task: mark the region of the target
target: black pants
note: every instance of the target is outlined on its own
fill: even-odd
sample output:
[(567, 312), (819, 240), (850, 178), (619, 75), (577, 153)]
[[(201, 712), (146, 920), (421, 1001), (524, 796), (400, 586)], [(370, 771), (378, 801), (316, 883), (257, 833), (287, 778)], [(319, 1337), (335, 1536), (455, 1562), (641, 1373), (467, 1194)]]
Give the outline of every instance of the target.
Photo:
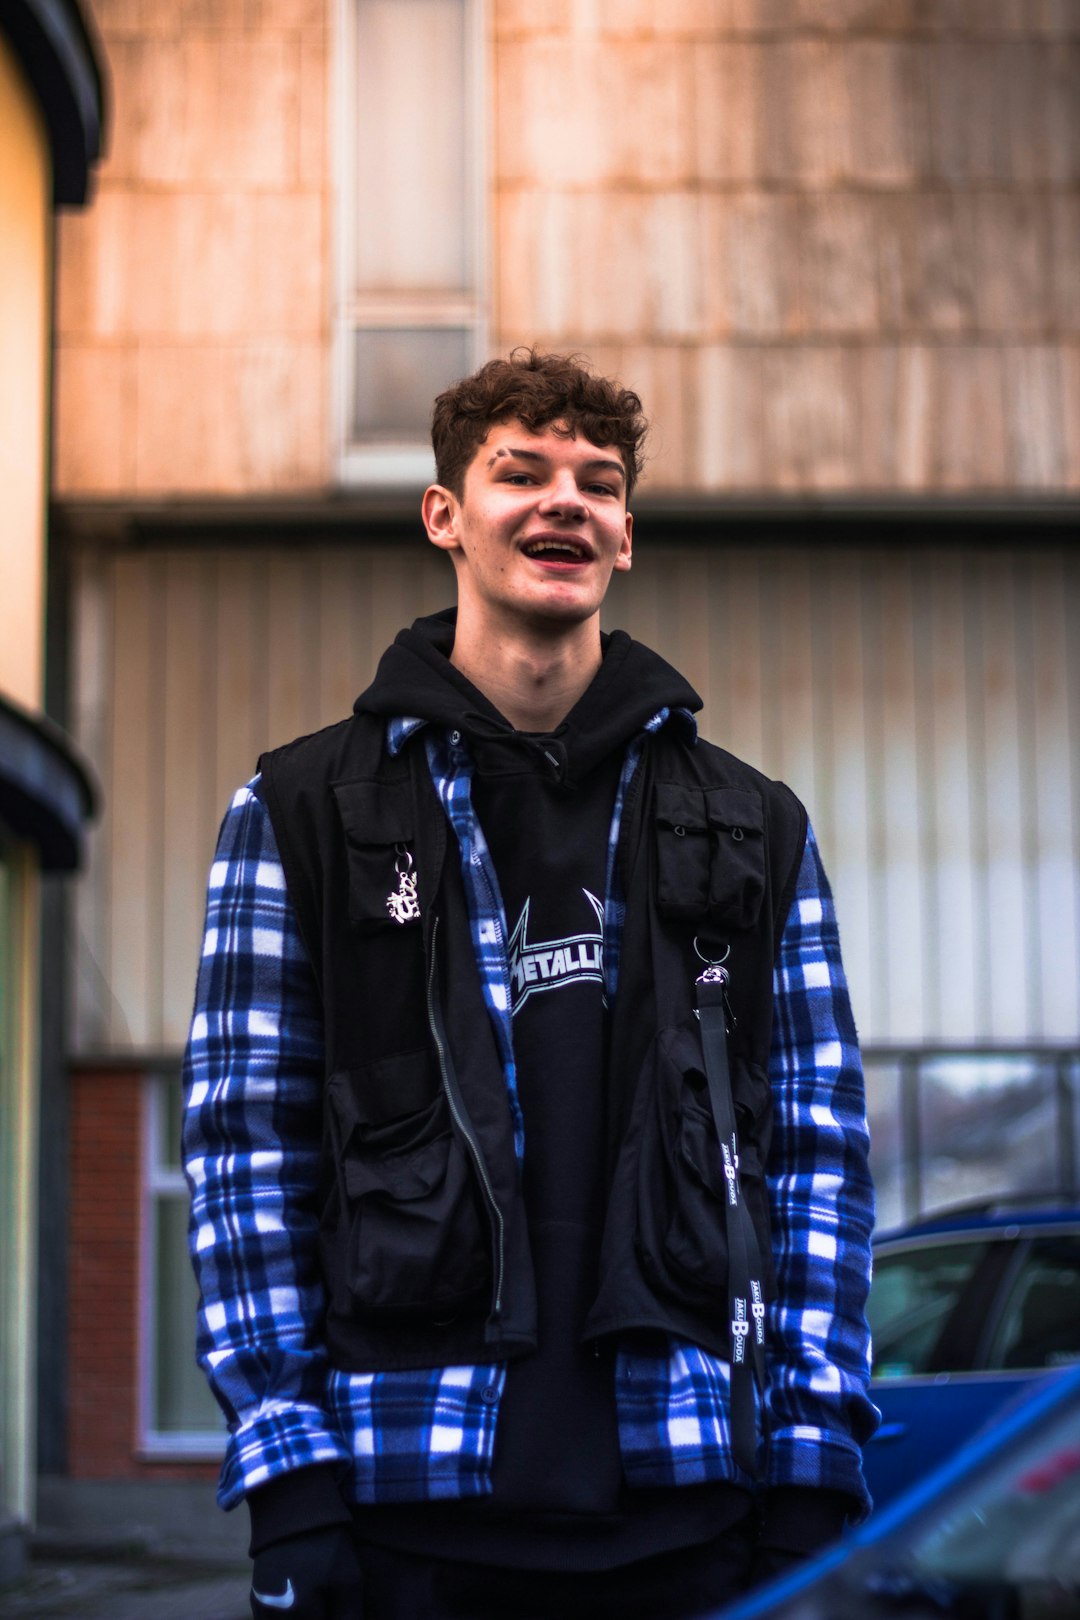
[(703, 1545), (672, 1551), (611, 1570), (581, 1573), (512, 1570), (434, 1560), (365, 1543), (361, 1549), (364, 1574), (363, 1620), (687, 1620), (707, 1613), (744, 1590), (752, 1552), (753, 1517)]

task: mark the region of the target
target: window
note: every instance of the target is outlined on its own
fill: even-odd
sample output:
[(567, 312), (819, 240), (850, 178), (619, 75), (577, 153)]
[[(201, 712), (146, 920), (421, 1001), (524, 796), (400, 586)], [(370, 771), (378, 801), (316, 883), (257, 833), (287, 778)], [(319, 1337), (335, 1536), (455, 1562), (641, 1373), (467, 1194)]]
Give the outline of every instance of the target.
[(1080, 1194), (1080, 1061), (1074, 1049), (1045, 1049), (1038, 1051), (942, 1050), (866, 1051), (864, 1057), (879, 1231), (933, 1210), (961, 1203), (1003, 1198), (1052, 1196), (1074, 1199)]
[(875, 1376), (879, 1378), (904, 1377), (930, 1370), (931, 1359), (945, 1329), (989, 1248), (986, 1242), (967, 1240), (956, 1243), (937, 1244), (878, 1257), (875, 1261), (875, 1278), (867, 1308), (874, 1345)]
[(16, 1156), (14, 1055), (16, 1006), (13, 875), (0, 831), (0, 1398), (0, 1515), (9, 1505), (15, 1445), (7, 1415), (15, 1411), (20, 1392), (17, 1381), (12, 1381), (10, 1369), (14, 1367), (15, 1290), (16, 1278), (7, 1258), (13, 1254), (17, 1221), (16, 1196)]
[(483, 333), (482, 16), (481, 0), (339, 0), (342, 127), (339, 160), (341, 188), (337, 357), (337, 406), (340, 472), (346, 480), (390, 484), (425, 483), (432, 471), (427, 437), (432, 399), (441, 388), (473, 368), (480, 360)]
[(39, 1127), (39, 1079), (37, 1042), (39, 949), (38, 926), (40, 895), (37, 857), (28, 844), (12, 838), (0, 824), (0, 1520), (6, 1512), (20, 1519), (32, 1519), (35, 1489), (33, 1463), (36, 1296), (35, 1210), (37, 1191), (35, 1167)]
[(1080, 1235), (1061, 1233), (1035, 1241), (1012, 1288), (989, 1355), (989, 1366), (1010, 1369), (1040, 1369), (1069, 1365), (1080, 1360)]
[(188, 1189), (182, 1172), (180, 1147), (181, 1087), (178, 1078), (156, 1076), (146, 1081), (144, 1117), (144, 1152), (145, 1174), (142, 1419), (143, 1450), (153, 1455), (219, 1456), (224, 1449), (224, 1421), (195, 1358), (196, 1316), (198, 1293), (187, 1247)]

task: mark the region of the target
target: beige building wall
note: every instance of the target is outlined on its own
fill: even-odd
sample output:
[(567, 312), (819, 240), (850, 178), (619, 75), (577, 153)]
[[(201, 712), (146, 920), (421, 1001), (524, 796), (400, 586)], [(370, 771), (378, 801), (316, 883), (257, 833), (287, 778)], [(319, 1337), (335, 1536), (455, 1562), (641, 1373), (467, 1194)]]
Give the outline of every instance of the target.
[(651, 484), (706, 491), (948, 491), (1076, 488), (1080, 475), (1080, 11), (1073, 0), (1038, 5), (1017, 0), (762, 0), (505, 0), (497, 9), (497, 160), (498, 322), (500, 337), (585, 347), (641, 389), (659, 424)]
[(43, 668), (49, 288), (51, 284), (51, 161), (48, 141), (38, 104), (7, 44), (0, 33), (0, 272), (0, 633), (0, 694), (35, 712), (41, 705)]
[[(583, 349), (641, 390), (657, 423), (649, 487), (695, 493), (1063, 491), (1080, 487), (1080, 6), (1071, 0), (487, 0), (492, 348), (527, 340)], [(93, 214), (64, 219), (61, 229), (57, 490), (70, 497), (316, 492), (332, 483), (334, 0), (92, 0), (113, 75), (116, 135)]]
[[(864, 1043), (1035, 1043), (1074, 1040), (1080, 1024), (1080, 746), (1080, 555), (1047, 532), (1038, 544), (847, 545), (656, 543), (639, 548), (632, 574), (615, 582), (606, 615), (680, 666), (704, 698), (704, 734), (793, 784), (808, 804), (836, 893), (856, 1016)], [(221, 814), (263, 750), (346, 716), (400, 625), (446, 605), (452, 585), (446, 560), (418, 535), (414, 541), (344, 545), (119, 548), (81, 554), (76, 585), (75, 732), (102, 777), (105, 812), (92, 837), (89, 878), (80, 886), (76, 1042), (82, 1053), (176, 1053), (185, 1041), (203, 916), (205, 879)]]
[(112, 147), (100, 169), (94, 210), (60, 221), (55, 488), (61, 496), (126, 496), (293, 491), (324, 487), (329, 478), (330, 182), (328, 159), (328, 4), (323, 0), (95, 0), (88, 6), (101, 36), (112, 82)]

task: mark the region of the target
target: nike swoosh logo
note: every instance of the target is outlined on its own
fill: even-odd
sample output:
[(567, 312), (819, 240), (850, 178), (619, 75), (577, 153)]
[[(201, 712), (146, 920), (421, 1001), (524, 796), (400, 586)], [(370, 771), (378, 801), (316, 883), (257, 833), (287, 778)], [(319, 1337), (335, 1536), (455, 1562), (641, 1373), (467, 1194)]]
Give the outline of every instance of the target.
[(284, 1610), (292, 1608), (295, 1602), (295, 1595), (291, 1579), (287, 1579), (286, 1588), (283, 1594), (263, 1594), (258, 1592), (252, 1584), (251, 1593), (253, 1599), (267, 1608)]

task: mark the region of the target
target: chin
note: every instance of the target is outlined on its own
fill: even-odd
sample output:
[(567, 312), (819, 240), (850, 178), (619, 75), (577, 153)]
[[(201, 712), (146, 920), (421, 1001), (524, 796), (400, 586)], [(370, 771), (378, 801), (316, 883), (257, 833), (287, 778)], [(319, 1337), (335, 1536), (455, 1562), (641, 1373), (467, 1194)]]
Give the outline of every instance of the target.
[(599, 611), (601, 603), (597, 602), (567, 601), (542, 601), (521, 603), (519, 609), (523, 615), (535, 621), (555, 626), (560, 625), (571, 627), (590, 621)]

